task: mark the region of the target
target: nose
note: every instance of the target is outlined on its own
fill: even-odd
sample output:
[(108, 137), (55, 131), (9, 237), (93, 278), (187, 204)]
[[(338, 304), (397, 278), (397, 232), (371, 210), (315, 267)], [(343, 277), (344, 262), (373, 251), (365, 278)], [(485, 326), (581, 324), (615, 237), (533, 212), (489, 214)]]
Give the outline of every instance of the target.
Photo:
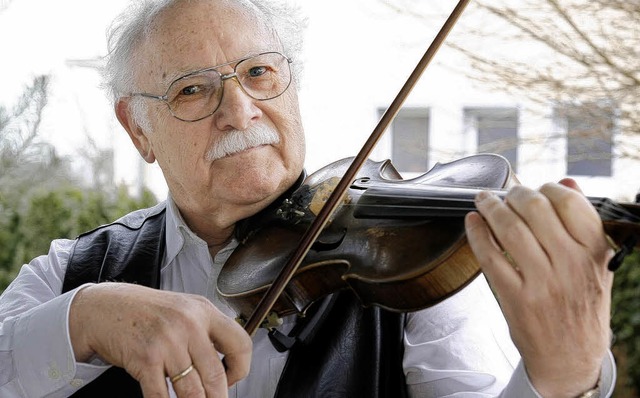
[(255, 104), (255, 100), (247, 94), (241, 86), (234, 71), (234, 73), (223, 75), (223, 94), (220, 105), (214, 115), (216, 126), (220, 131), (225, 131), (233, 129), (243, 130), (247, 128), (262, 116), (262, 111)]

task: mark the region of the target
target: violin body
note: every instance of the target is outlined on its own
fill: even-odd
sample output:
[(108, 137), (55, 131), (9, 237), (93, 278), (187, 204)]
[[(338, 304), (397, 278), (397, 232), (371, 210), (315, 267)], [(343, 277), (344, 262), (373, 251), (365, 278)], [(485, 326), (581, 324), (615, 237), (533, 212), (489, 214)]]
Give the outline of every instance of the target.
[[(403, 180), (389, 160), (378, 162), (367, 160), (354, 182), (345, 194), (339, 207), (334, 213), (272, 309), (280, 316), (304, 312), (314, 301), (342, 289), (351, 289), (365, 306), (376, 305), (395, 311), (413, 311), (433, 305), (457, 292), (479, 274), (480, 270), (465, 237), (463, 218), (458, 215), (439, 214), (426, 216), (411, 214), (411, 204), (399, 215), (388, 205), (375, 206), (367, 194), (371, 186), (382, 184), (391, 192), (403, 192), (417, 186), (447, 186), (495, 189), (507, 188), (517, 182), (507, 160), (498, 155), (482, 154), (435, 166), (428, 172), (416, 178)], [(260, 214), (223, 267), (218, 280), (218, 292), (244, 320), (251, 314), (298, 244), (302, 236), (352, 160), (344, 159), (329, 165), (310, 175), (289, 197)], [(358, 215), (366, 203), (376, 215)], [(402, 202), (402, 197), (394, 197), (392, 202)]]

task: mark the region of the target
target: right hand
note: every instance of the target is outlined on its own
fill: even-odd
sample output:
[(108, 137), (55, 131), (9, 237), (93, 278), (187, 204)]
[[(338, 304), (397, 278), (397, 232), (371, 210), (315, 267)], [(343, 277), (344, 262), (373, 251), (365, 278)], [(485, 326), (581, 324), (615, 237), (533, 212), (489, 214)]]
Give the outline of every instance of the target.
[[(247, 375), (249, 371), (252, 349), (252, 340), (240, 325), (220, 311), (202, 296), (158, 290), (132, 284), (120, 283), (101, 283), (84, 288), (78, 293), (71, 304), (69, 319), (70, 334), (76, 360), (83, 363), (95, 354), (112, 365), (121, 367), (140, 382), (144, 397), (169, 397), (166, 378), (179, 374), (193, 363), (195, 369), (172, 385), (178, 396), (201, 397), (227, 397), (229, 387)], [(218, 353), (223, 353), (226, 370)]]
[(504, 200), (493, 194), (482, 192), (476, 198), (476, 207), (480, 213), (469, 213), (466, 218), (466, 230), (470, 245), (497, 297), (508, 324), (512, 339), (520, 353), (531, 384), (542, 397), (577, 397), (597, 384), (610, 341), (611, 294), (613, 275), (607, 266), (614, 253), (606, 238), (601, 219), (594, 208), (578, 189), (574, 181), (566, 179), (559, 184), (545, 184), (537, 191), (519, 185), (511, 189)]

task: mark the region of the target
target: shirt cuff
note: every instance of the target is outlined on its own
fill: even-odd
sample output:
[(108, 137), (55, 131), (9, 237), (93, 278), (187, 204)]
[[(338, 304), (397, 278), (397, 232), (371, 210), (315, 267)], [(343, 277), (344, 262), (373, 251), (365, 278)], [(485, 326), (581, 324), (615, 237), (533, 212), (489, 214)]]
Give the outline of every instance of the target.
[(69, 333), (69, 312), (70, 306), (77, 292), (91, 284), (85, 284), (71, 291), (59, 296), (28, 311), (17, 320), (14, 332), (14, 342), (13, 357), (19, 383), (26, 396), (44, 396), (62, 389), (67, 390), (71, 393), (97, 377), (109, 367), (107, 366), (76, 363)]
[[(535, 389), (529, 379), (522, 361), (520, 361), (509, 383), (500, 396), (505, 397), (539, 398), (543, 398)], [(601, 369), (599, 382), (600, 392), (600, 398), (608, 398), (612, 396), (614, 390), (616, 379), (616, 369), (614, 357), (610, 350), (609, 350), (603, 359)]]
[(616, 382), (617, 375), (617, 371), (615, 363), (614, 357), (610, 349), (607, 354), (603, 360), (599, 384), (600, 388), (600, 398), (606, 398), (611, 397), (613, 394)]

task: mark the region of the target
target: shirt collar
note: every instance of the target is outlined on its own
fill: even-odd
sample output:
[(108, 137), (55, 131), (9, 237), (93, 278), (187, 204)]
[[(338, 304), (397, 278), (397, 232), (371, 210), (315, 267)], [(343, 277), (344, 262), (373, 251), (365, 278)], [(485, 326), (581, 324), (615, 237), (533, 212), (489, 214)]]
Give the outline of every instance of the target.
[(171, 263), (183, 248), (186, 242), (192, 242), (196, 244), (200, 244), (206, 246), (206, 242), (193, 233), (187, 225), (170, 194), (169, 194), (166, 201), (166, 248), (167, 260), (165, 266)]
[[(169, 265), (184, 248), (187, 245), (191, 244), (202, 247), (208, 251), (207, 243), (199, 237), (189, 228), (181, 214), (175, 202), (169, 193), (166, 202), (166, 254), (167, 254), (165, 266)], [(218, 252), (214, 261), (224, 261), (239, 243), (233, 238), (228, 245)]]

